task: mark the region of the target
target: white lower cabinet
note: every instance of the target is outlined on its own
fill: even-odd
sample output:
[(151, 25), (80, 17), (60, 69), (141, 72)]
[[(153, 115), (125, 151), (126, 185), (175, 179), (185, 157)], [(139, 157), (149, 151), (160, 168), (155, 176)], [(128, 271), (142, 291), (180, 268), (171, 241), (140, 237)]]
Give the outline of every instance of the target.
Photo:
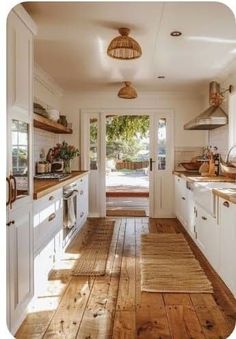
[(34, 201), (34, 208), (33, 206), (34, 214), (34, 220), (33, 224), (34, 228), (34, 253), (36, 254), (48, 244), (63, 227), (63, 199), (62, 188), (39, 199)]
[(193, 197), (193, 192), (190, 184), (183, 178), (181, 178), (177, 176), (175, 176), (175, 212), (176, 216), (189, 234), (194, 240), (195, 238), (195, 203)]
[(196, 242), (214, 269), (218, 272), (219, 268), (219, 260), (220, 238), (220, 227), (217, 222), (216, 219), (209, 214), (203, 209), (200, 206), (196, 205), (196, 226), (195, 224), (196, 232)]
[(220, 235), (220, 266), (219, 273), (223, 280), (233, 293), (236, 297), (236, 267), (235, 260), (236, 238), (236, 205), (219, 197), (219, 213)]
[(63, 201), (62, 188), (61, 188), (39, 199), (34, 201), (33, 209), (34, 213), (33, 223), (34, 229), (34, 280), (35, 296), (41, 295), (45, 288), (48, 279), (48, 275), (57, 259), (59, 259), (62, 253), (62, 240), (63, 218)]
[(17, 330), (25, 315), (26, 308), (33, 295), (33, 234), (32, 225), (31, 204), (25, 204), (25, 206), (9, 211), (8, 219), (11, 223), (7, 229), (8, 266), (9, 270), (7, 273), (8, 283), (10, 284), (9, 289), (8, 303), (10, 315), (10, 324), (12, 334)]
[(187, 195), (186, 180), (177, 176), (175, 176), (175, 213), (177, 217), (184, 227), (187, 229)]
[(77, 181), (78, 196), (77, 199), (77, 227), (80, 229), (86, 220), (88, 215), (88, 175), (85, 175)]
[(195, 212), (195, 203), (193, 197), (193, 192), (191, 189), (187, 189), (186, 198), (187, 212), (186, 210), (187, 220), (186, 227), (187, 225), (187, 230), (191, 237), (195, 240), (196, 235), (195, 232), (196, 215)]
[(236, 267), (235, 260), (236, 238), (236, 205), (222, 198), (216, 198), (216, 212), (214, 216), (206, 212), (206, 209), (211, 210), (211, 205), (213, 200), (211, 195), (207, 206), (207, 200), (201, 207), (195, 200), (192, 191), (187, 188), (185, 179), (175, 176), (175, 210), (176, 216), (194, 240), (211, 265), (220, 276), (235, 296), (236, 296)]

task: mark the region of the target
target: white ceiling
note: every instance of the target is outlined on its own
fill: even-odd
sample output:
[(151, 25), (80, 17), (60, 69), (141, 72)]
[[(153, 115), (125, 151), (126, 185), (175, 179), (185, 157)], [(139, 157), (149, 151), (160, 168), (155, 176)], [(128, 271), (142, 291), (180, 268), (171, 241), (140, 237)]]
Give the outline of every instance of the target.
[[(91, 90), (102, 91), (107, 90), (112, 91), (121, 87), (121, 82), (125, 80), (132, 81), (137, 90), (152, 91), (177, 91), (198, 89), (215, 78), (236, 59), (236, 29), (234, 16), (230, 9), (222, 4), (213, 2), (73, 2), (29, 2), (23, 4), (38, 26), (38, 34), (35, 41), (35, 60), (44, 70), (50, 74), (63, 89), (71, 91)], [(118, 35), (118, 27), (129, 27), (131, 31), (131, 36), (139, 42), (143, 51), (142, 57), (132, 61), (122, 61), (113, 59), (107, 56), (106, 50), (111, 39)], [(174, 30), (180, 30), (183, 34), (178, 38), (172, 38), (169, 33)], [(166, 75), (166, 80), (157, 79), (157, 75)]]

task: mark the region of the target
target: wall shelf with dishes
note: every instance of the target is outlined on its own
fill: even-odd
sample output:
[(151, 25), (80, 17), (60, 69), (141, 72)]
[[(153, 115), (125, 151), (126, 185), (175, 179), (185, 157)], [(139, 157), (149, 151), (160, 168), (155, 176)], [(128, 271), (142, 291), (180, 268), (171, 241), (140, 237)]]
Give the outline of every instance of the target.
[(59, 123), (42, 116), (35, 113), (34, 114), (33, 121), (34, 127), (45, 130), (51, 132), (61, 134), (72, 134), (72, 132), (73, 132), (71, 128), (66, 127)]
[(62, 115), (55, 109), (48, 109), (50, 108), (45, 109), (42, 105), (36, 102), (34, 104), (34, 118), (33, 116), (34, 127), (54, 133), (61, 134), (72, 134), (72, 129), (67, 126), (67, 123), (66, 116)]

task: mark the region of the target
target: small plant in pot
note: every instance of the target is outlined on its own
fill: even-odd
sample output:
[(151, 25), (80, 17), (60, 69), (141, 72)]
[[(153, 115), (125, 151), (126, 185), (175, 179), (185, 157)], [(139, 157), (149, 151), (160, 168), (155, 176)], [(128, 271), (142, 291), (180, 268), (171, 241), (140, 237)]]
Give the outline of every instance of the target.
[(60, 144), (61, 143), (57, 143), (55, 147), (52, 150), (52, 155), (54, 159), (58, 159), (63, 160), (64, 164), (64, 173), (71, 173), (71, 160), (76, 157), (80, 155), (80, 153), (78, 149), (75, 146), (71, 145), (64, 141)]

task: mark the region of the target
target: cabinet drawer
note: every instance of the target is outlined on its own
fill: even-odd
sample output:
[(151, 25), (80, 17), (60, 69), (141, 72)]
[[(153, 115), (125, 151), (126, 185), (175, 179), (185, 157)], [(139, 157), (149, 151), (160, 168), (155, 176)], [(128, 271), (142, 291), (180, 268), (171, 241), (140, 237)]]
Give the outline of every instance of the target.
[(40, 199), (35, 202), (34, 207), (34, 252), (37, 252), (45, 246), (52, 238), (63, 226), (63, 207), (62, 190), (60, 190), (55, 192), (55, 194), (51, 194), (44, 197)]
[(60, 209), (56, 211), (51, 213), (41, 222), (40, 222), (36, 225), (34, 225), (34, 250), (35, 254), (37, 252), (48, 244), (48, 242), (52, 239), (54, 235), (62, 229), (63, 215), (63, 210), (61, 207)]
[(81, 191), (86, 192), (88, 189), (88, 176), (84, 176), (78, 180), (77, 183), (78, 190)]
[(63, 196), (62, 191), (62, 189), (58, 189), (47, 195), (39, 199), (34, 201), (34, 212), (36, 212), (40, 211), (48, 206), (55, 204), (57, 201), (61, 200)]

